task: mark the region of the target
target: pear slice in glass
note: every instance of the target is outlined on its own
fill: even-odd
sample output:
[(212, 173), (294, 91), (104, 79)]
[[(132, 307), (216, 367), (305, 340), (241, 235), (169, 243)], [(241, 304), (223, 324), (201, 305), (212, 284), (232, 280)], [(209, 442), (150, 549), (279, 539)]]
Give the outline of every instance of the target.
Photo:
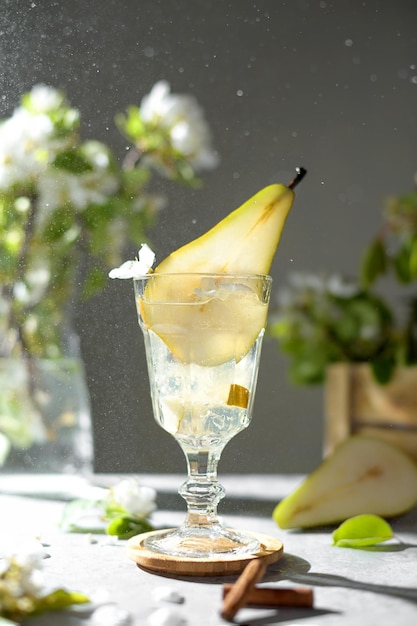
[[(251, 276), (268, 274), (288, 214), (293, 203), (294, 195), (292, 188), (276, 183), (263, 189), (226, 217), (206, 233), (170, 254), (154, 271), (159, 277), (158, 281), (149, 280), (144, 296), (138, 304), (145, 324), (163, 340), (178, 359), (184, 362), (212, 366), (234, 359), (238, 362), (247, 354), (266, 323), (267, 309), (264, 296), (245, 285), (244, 274)], [(243, 277), (235, 293), (221, 293), (221, 275), (238, 274)], [(212, 289), (204, 285), (203, 279), (206, 274), (214, 275)], [(184, 274), (180, 284), (172, 275)], [(239, 339), (236, 343), (236, 324), (240, 325)], [(166, 279), (160, 280), (161, 274), (166, 274)]]

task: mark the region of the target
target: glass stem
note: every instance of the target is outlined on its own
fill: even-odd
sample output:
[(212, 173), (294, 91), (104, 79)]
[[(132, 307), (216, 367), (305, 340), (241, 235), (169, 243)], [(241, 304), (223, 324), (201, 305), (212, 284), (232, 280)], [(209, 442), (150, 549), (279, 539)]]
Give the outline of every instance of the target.
[(177, 492), (184, 498), (187, 504), (187, 515), (183, 526), (190, 527), (211, 527), (219, 525), (217, 514), (217, 508), (219, 501), (225, 496), (225, 488), (217, 481), (217, 468), (220, 457), (220, 452), (208, 450), (203, 450), (196, 452), (184, 451), (187, 459), (188, 479)]

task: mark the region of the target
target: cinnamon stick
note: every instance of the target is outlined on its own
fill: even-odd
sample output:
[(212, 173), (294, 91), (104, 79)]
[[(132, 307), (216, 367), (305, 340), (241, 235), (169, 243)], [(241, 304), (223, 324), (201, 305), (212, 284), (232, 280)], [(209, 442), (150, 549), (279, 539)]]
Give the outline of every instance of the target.
[(246, 604), (248, 595), (254, 588), (256, 583), (262, 579), (266, 569), (266, 565), (261, 559), (254, 559), (247, 565), (238, 579), (224, 598), (221, 613), (221, 618), (231, 621), (241, 607)]
[[(309, 608), (313, 607), (313, 593), (312, 589), (305, 587), (288, 588), (266, 587), (254, 587), (248, 591), (245, 597), (245, 604), (249, 606), (271, 606), (294, 607), (300, 607)], [(223, 584), (223, 598), (226, 598), (233, 590), (234, 585), (228, 584)]]

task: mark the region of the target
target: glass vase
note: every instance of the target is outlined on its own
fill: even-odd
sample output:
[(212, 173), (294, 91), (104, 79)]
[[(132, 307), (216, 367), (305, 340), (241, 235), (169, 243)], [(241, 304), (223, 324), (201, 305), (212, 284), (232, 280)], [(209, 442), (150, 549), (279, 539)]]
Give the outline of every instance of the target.
[(90, 404), (83, 361), (80, 357), (74, 357), (50, 359), (21, 358), (0, 358), (0, 474), (22, 474), (26, 473), (47, 474), (87, 474), (92, 471), (93, 449)]

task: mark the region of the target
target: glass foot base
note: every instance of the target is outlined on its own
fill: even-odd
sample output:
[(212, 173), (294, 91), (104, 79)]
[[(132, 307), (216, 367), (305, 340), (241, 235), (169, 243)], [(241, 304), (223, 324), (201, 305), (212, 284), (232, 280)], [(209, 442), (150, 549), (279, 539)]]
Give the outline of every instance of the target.
[[(162, 575), (185, 577), (192, 576), (218, 576), (239, 575), (252, 559), (261, 559), (268, 565), (275, 562), (282, 557), (284, 551), (282, 542), (278, 538), (252, 532), (244, 533), (222, 528), (222, 537), (216, 537), (217, 541), (212, 537), (197, 537), (194, 532), (192, 537), (185, 537), (183, 533), (178, 538), (178, 531), (174, 529), (153, 531), (138, 535), (128, 540), (127, 547), (129, 558), (146, 571)], [(158, 548), (160, 539), (163, 543), (163, 547), (167, 548), (169, 542), (180, 542), (179, 555), (165, 554), (149, 548), (144, 544), (157, 542)], [(236, 549), (236, 537), (246, 539), (243, 553)], [(251, 542), (260, 547), (258, 552), (250, 552)], [(192, 556), (196, 555), (207, 554), (210, 556)], [(198, 541), (197, 546), (193, 543), (196, 538)]]
[(260, 548), (260, 541), (254, 536), (219, 526), (211, 527), (190, 527), (184, 526), (174, 530), (170, 530), (150, 536), (144, 542), (144, 547), (148, 550), (161, 554), (189, 558), (208, 558), (212, 557), (243, 556), (256, 554)]

